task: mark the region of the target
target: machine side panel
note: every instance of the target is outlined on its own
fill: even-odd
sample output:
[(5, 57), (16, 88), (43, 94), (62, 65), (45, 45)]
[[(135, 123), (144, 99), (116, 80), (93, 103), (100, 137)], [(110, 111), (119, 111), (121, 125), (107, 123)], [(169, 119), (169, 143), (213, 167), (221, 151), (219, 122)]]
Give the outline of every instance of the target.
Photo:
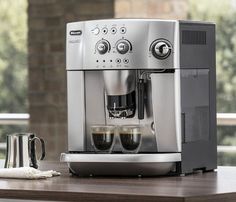
[[(215, 57), (215, 32), (214, 25), (196, 25), (196, 28), (191, 24), (187, 23), (182, 26), (180, 30), (206, 30), (206, 44), (180, 44), (180, 64), (181, 68), (189, 68), (181, 70), (181, 90), (182, 136), (182, 161), (181, 163), (182, 173), (191, 173), (193, 170), (198, 169), (211, 170), (217, 168), (217, 153), (216, 130), (216, 80)], [(188, 58), (184, 56), (188, 54)]]
[(67, 101), (68, 105), (68, 150), (71, 151), (84, 151), (85, 147), (85, 143), (84, 139), (85, 129), (84, 125), (85, 123), (85, 106), (84, 99), (85, 101), (84, 94), (84, 72), (80, 71), (67, 71), (67, 93), (68, 97)]
[[(215, 116), (216, 116), (215, 109), (215, 102), (209, 93), (216, 90), (212, 88), (211, 80), (212, 78), (211, 72), (207, 69), (203, 70), (198, 70), (195, 79), (193, 74), (196, 74), (196, 70), (182, 70), (181, 77), (181, 95), (182, 132), (182, 173), (191, 173), (195, 169), (200, 169), (211, 170), (216, 168), (216, 127)], [(188, 71), (188, 78), (186, 78), (186, 71)]]
[(215, 25), (213, 24), (206, 24), (186, 23), (182, 23), (180, 22), (179, 32), (180, 38), (180, 68), (215, 68), (214, 61), (211, 59), (213, 58), (215, 53), (212, 51), (215, 44), (214, 35)]

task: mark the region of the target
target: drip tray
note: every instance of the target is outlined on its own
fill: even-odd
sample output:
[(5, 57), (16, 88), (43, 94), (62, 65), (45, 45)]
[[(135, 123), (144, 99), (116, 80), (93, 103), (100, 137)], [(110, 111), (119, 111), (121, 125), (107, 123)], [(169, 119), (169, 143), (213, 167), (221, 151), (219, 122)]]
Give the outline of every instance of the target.
[(129, 176), (149, 176), (166, 175), (173, 172), (176, 172), (176, 162), (181, 162), (181, 153), (173, 153), (139, 154), (96, 154), (78, 153), (74, 154), (62, 153), (60, 160), (62, 162), (66, 162), (72, 173), (79, 176), (104, 176), (108, 175)]

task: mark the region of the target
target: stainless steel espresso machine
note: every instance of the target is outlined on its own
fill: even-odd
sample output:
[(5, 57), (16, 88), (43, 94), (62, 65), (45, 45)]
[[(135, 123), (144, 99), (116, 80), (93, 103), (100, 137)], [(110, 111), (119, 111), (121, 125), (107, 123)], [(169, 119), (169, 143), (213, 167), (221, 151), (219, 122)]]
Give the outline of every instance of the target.
[[(110, 19), (67, 23), (66, 56), (68, 100), (68, 152), (61, 154), (61, 162), (67, 162), (70, 170), (73, 174), (82, 176), (97, 175), (133, 175), (150, 176), (172, 174), (182, 174), (191, 173), (197, 170), (209, 171), (216, 168), (216, 80), (215, 57), (215, 25), (211, 23), (187, 21), (146, 19)], [(117, 135), (109, 137), (114, 143), (111, 151), (107, 153), (97, 152), (94, 148), (91, 129), (94, 125), (120, 127), (130, 125), (142, 126), (142, 137), (139, 149), (135, 153), (123, 151), (120, 140)]]

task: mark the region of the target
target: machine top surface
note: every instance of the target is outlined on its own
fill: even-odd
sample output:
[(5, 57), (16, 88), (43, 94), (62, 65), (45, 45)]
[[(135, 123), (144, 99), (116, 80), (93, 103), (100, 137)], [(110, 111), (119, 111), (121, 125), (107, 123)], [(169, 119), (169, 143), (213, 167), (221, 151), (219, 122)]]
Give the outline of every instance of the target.
[(67, 24), (75, 23), (82, 22), (80, 23), (89, 22), (93, 23), (100, 22), (108, 22), (110, 21), (115, 22), (119, 21), (124, 22), (128, 21), (141, 22), (174, 22), (185, 23), (208, 24), (216, 24), (213, 22), (204, 21), (188, 20), (183, 20), (169, 19), (165, 19), (149, 18), (110, 18), (106, 19), (90, 20), (82, 21), (78, 21), (68, 22)]

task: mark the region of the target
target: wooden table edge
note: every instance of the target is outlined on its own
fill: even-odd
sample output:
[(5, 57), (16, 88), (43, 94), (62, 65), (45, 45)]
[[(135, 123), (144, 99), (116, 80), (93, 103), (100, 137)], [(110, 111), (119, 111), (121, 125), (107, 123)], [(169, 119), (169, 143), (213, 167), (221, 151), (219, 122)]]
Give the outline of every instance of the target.
[(150, 202), (159, 201), (159, 200), (163, 202), (183, 202), (185, 201), (185, 197), (177, 196), (163, 196), (147, 195), (127, 194), (107, 193), (99, 193), (77, 192), (67, 192), (55, 191), (33, 190), (27, 190), (1, 189), (0, 192), (0, 198), (9, 199), (17, 199), (34, 200), (57, 201), (76, 201), (83, 202), (102, 201), (106, 202), (117, 201), (142, 202), (140, 201)]

